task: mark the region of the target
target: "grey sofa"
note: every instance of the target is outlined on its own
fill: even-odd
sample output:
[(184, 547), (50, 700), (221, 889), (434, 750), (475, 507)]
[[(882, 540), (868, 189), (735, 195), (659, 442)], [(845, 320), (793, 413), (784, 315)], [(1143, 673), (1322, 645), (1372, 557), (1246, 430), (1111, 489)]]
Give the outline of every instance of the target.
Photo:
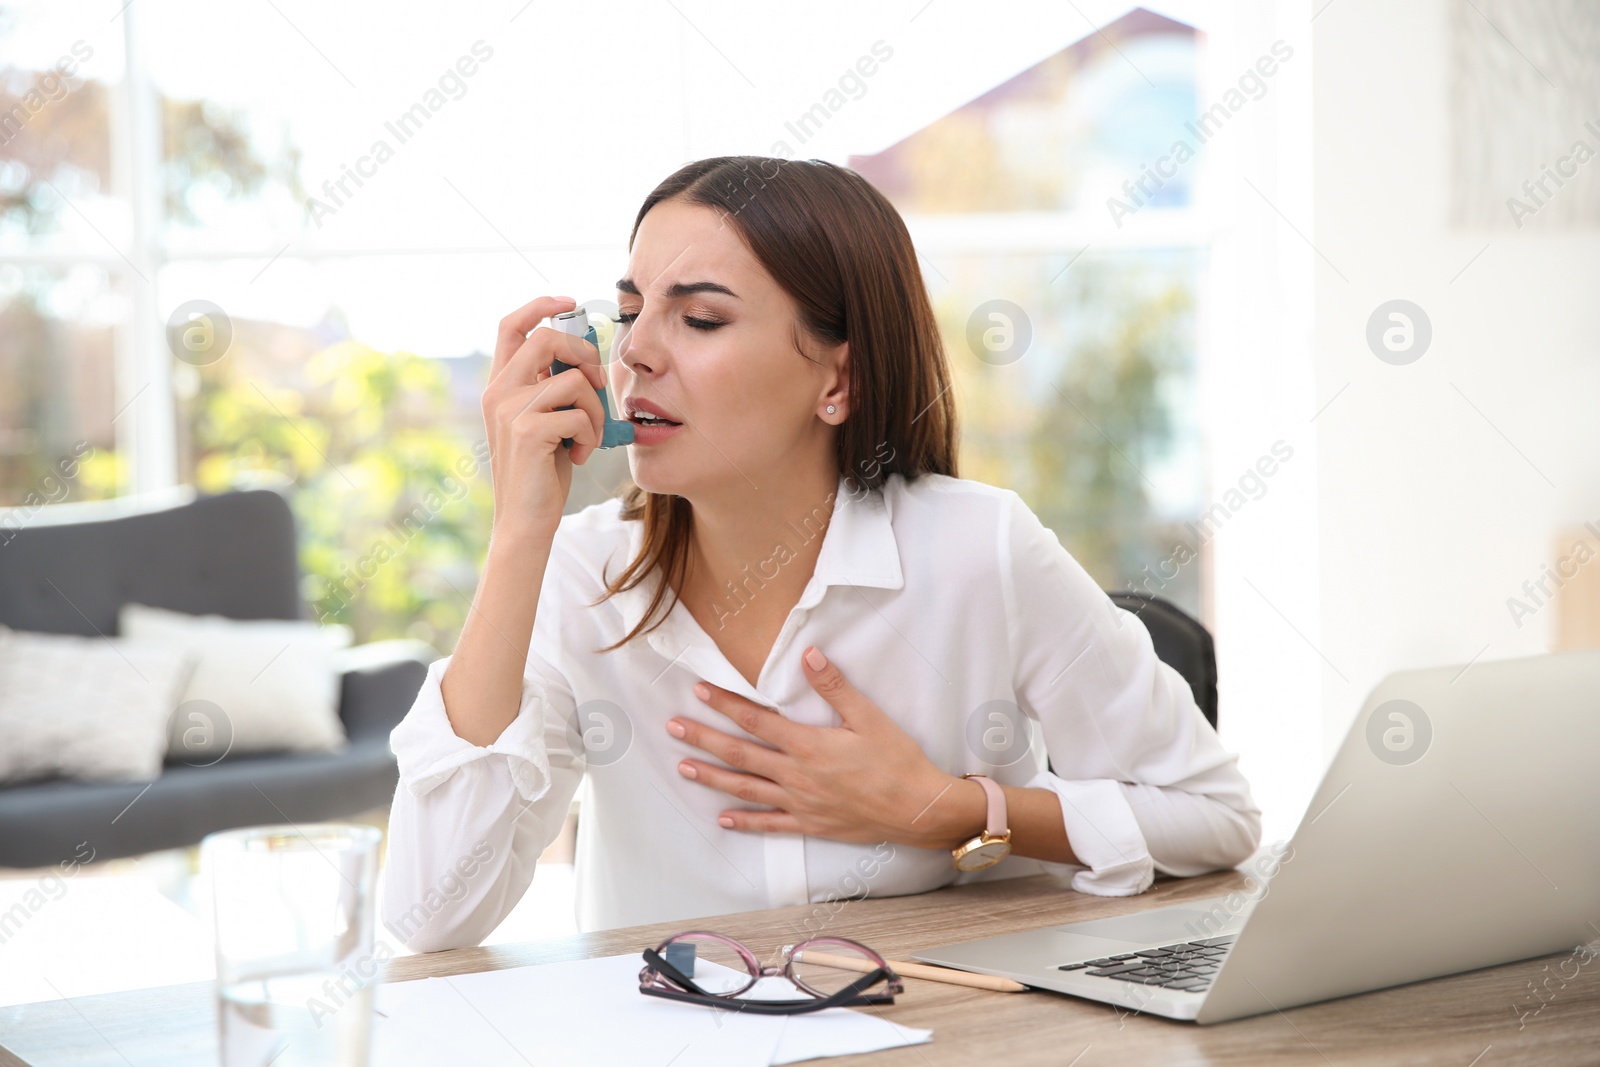
[[(343, 675), (339, 710), (350, 744), (344, 752), (230, 755), (208, 767), (169, 762), (154, 782), (91, 782), (59, 778), (0, 787), (0, 867), (41, 867), (77, 856), (104, 859), (193, 844), (212, 831), (247, 825), (335, 819), (388, 805), (398, 773), (387, 739), (418, 693), (432, 650), (419, 642), (380, 642), (356, 651), (360, 666)], [(13, 518), (0, 531), (0, 622), (16, 630), (115, 636), (119, 607), (131, 601), (193, 614), (213, 613), (239, 619), (304, 618), (293, 516), (283, 495), (265, 488), (208, 496), (180, 493), (161, 505), (67, 505)]]

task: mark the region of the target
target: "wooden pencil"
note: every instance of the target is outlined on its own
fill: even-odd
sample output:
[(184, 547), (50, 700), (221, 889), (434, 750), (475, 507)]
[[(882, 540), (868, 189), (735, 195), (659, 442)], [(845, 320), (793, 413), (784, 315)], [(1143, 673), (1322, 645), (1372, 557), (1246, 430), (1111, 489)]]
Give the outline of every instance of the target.
[[(1006, 978), (972, 973), (955, 969), (904, 961), (884, 960), (899, 975), (1000, 992), (1026, 992), (1029, 987)], [(803, 962), (811, 962), (865, 973), (874, 969), (874, 964), (864, 959), (806, 950), (798, 957)]]

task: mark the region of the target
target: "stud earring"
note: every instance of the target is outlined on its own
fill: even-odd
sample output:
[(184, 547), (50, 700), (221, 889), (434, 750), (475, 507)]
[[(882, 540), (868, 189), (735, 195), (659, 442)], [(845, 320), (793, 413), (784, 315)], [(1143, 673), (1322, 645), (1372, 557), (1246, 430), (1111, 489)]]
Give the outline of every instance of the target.
[(827, 413), (831, 414), (835, 413), (836, 409), (835, 405), (829, 404), (826, 409)]

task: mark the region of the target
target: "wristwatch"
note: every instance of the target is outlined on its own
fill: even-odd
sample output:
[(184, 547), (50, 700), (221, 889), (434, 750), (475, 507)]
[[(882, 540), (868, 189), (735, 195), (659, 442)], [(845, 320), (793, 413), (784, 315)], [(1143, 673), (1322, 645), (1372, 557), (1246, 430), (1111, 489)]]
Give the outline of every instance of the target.
[(1006, 804), (1002, 788), (987, 775), (967, 773), (960, 776), (978, 781), (988, 795), (987, 829), (952, 851), (953, 863), (956, 869), (964, 871), (981, 870), (998, 863), (1011, 853), (1011, 832), (1007, 826)]

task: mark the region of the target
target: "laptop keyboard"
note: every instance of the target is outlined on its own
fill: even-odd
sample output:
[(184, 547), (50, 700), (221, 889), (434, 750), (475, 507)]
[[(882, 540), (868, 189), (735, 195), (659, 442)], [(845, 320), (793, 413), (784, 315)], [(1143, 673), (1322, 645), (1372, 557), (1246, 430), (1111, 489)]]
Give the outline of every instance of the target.
[(1087, 975), (1189, 992), (1203, 992), (1208, 989), (1212, 978), (1235, 940), (1235, 934), (1170, 945), (1076, 963), (1061, 965), (1058, 969), (1065, 971), (1081, 971)]

